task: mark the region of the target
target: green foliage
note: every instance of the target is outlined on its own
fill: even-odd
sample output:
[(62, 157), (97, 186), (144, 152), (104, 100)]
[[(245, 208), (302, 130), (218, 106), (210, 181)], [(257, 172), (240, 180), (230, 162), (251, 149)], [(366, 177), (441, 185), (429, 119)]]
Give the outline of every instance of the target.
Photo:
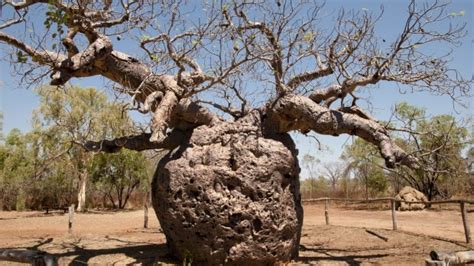
[(305, 33), (303, 37), (304, 41), (309, 42), (313, 41), (314, 37), (315, 37), (314, 33), (310, 31), (310, 32)]
[(16, 199), (15, 208), (15, 210), (20, 211), (24, 211), (26, 207), (26, 199), (25, 194), (22, 189), (20, 189)]
[(34, 159), (33, 154), (28, 144), (26, 136), (21, 133), (18, 129), (13, 129), (7, 136), (5, 142), (0, 149), (0, 157), (1, 166), (0, 178), (2, 187), (1, 201), (7, 210), (15, 209), (18, 207), (24, 209), (25, 196), (21, 188), (26, 187), (28, 178), (34, 175)]
[[(467, 128), (462, 126), (451, 115), (440, 115), (426, 118), (426, 110), (404, 103), (399, 103), (395, 109), (395, 116), (399, 120), (391, 126), (404, 129), (394, 135), (395, 142), (408, 153), (418, 158), (421, 165), (420, 169), (414, 170), (401, 166), (390, 171), (390, 176), (404, 181), (402, 185), (409, 185), (423, 192), (430, 200), (436, 197), (448, 198), (457, 193), (470, 193), (467, 160), (463, 156), (463, 151), (472, 144), (473, 137)], [(364, 176), (365, 172), (369, 172), (367, 182), (368, 186), (372, 189), (381, 191), (387, 185), (380, 182), (384, 173), (381, 169), (383, 162), (378, 151), (374, 146), (357, 139), (354, 143), (346, 148), (343, 156), (352, 161), (352, 167), (357, 170), (359, 176)]]
[[(46, 18), (43, 24), (45, 25), (46, 29), (50, 30), (52, 26), (55, 25), (57, 26), (57, 31), (60, 35), (64, 33), (64, 26), (66, 23), (68, 19), (68, 15), (65, 13), (63, 9), (52, 6), (54, 5), (50, 5), (48, 6), (48, 10), (46, 13)], [(54, 33), (53, 32), (52, 36), (54, 39), (57, 35), (58, 34)]]
[(346, 147), (343, 153), (342, 158), (350, 161), (350, 167), (354, 173), (356, 178), (359, 182), (363, 189), (367, 198), (371, 195), (376, 196), (377, 194), (384, 193), (388, 187), (388, 183), (383, 170), (379, 165), (383, 165), (383, 160), (379, 155), (377, 148), (373, 145), (361, 139), (357, 138), (353, 142), (352, 144)]
[(140, 41), (143, 42), (149, 40), (151, 37), (148, 35), (143, 35), (140, 37)]
[[(408, 152), (413, 154), (418, 157), (423, 166), (422, 168), (416, 171), (403, 167), (395, 173), (402, 177), (411, 185), (426, 194), (430, 200), (437, 196), (448, 198), (458, 192), (462, 192), (466, 182), (467, 176), (467, 161), (462, 157), (463, 150), (472, 144), (472, 138), (467, 128), (459, 125), (455, 118), (449, 115), (440, 115), (429, 118), (422, 116), (406, 115), (401, 117), (402, 122), (410, 121), (408, 127), (410, 131), (416, 133), (403, 134), (399, 136), (398, 143)], [(417, 110), (417, 108), (405, 104), (397, 106), (397, 113), (402, 113), (408, 109)]]
[(120, 152), (113, 154), (102, 153), (97, 155), (93, 162), (91, 172), (92, 176), (92, 180), (95, 186), (108, 200), (113, 207), (123, 209), (127, 203), (132, 193), (141, 185), (146, 191), (148, 188), (148, 178), (146, 159), (143, 153), (127, 150), (121, 150)]
[(95, 154), (87, 152), (77, 144), (89, 140), (96, 140), (133, 134), (133, 124), (131, 120), (124, 112), (120, 104), (108, 102), (105, 94), (92, 88), (66, 87), (62, 89), (48, 86), (37, 89), (40, 99), (40, 105), (34, 113), (32, 130), (26, 134), (22, 134), (18, 129), (13, 129), (6, 137), (4, 143), (0, 145), (0, 205), (0, 209), (5, 208), (9, 210), (36, 209), (67, 206), (75, 202), (82, 177), (93, 177), (89, 187), (93, 191), (103, 192), (102, 188), (114, 189), (122, 197), (119, 201), (114, 195), (119, 207), (124, 208), (131, 194), (139, 190), (147, 191), (149, 171), (148, 161), (144, 154), (125, 150), (115, 154)]
[(330, 185), (327, 179), (322, 176), (318, 176), (320, 177), (310, 177), (305, 179), (301, 181), (301, 185), (300, 183), (302, 193), (304, 193), (307, 197), (312, 198), (327, 196), (327, 194), (330, 190)]
[(453, 12), (449, 13), (449, 16), (452, 17), (461, 16), (465, 16), (465, 10), (461, 10), (459, 13), (455, 12)]
[(28, 59), (27, 55), (25, 54), (21, 51), (17, 51), (17, 62), (20, 63), (26, 63)]

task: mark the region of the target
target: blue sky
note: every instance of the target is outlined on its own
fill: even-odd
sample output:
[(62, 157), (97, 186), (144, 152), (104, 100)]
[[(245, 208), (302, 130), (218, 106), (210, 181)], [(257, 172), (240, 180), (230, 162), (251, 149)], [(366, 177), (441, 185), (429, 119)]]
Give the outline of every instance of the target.
[[(382, 83), (363, 95), (371, 104), (372, 114), (380, 120), (388, 120), (394, 105), (399, 102), (403, 101), (426, 108), (429, 114), (451, 114), (461, 119), (473, 116), (474, 103), (472, 98), (466, 99), (467, 109), (455, 104), (456, 109), (453, 109), (453, 102), (447, 97), (434, 96), (427, 93), (411, 93), (401, 94), (398, 87), (394, 84), (388, 83)], [(18, 77), (13, 74), (10, 62), (0, 60), (0, 89), (1, 109), (4, 115), (4, 134), (8, 133), (12, 128), (18, 128), (23, 131), (30, 130), (31, 114), (38, 105), (38, 98), (31, 89), (28, 90), (18, 85)], [(408, 0), (328, 0), (322, 14), (326, 17), (323, 24), (332, 25), (336, 12), (341, 8), (358, 10), (365, 9), (377, 11), (382, 3), (385, 8), (385, 14), (377, 26), (379, 37), (388, 39), (396, 37), (403, 27), (407, 12)], [(464, 16), (453, 17), (453, 22), (459, 23), (466, 22), (468, 34), (464, 39), (462, 45), (454, 50), (452, 57), (451, 67), (459, 70), (465, 78), (473, 77), (474, 61), (474, 36), (472, 32), (474, 28), (473, 8), (474, 0), (453, 0), (447, 12), (457, 12), (464, 11)], [(347, 136), (336, 137), (328, 136), (316, 136), (323, 145), (323, 150), (319, 150), (315, 140), (299, 135), (295, 136), (300, 155), (311, 154), (323, 162), (328, 162), (337, 160), (345, 143), (350, 143), (351, 138)], [(104, 81), (99, 78), (90, 78), (81, 80), (72, 80), (75, 85), (103, 87)], [(129, 53), (137, 44), (122, 43), (115, 48)], [(0, 53), (6, 53), (5, 46), (0, 43)], [(307, 177), (307, 172), (303, 169), (302, 177)], [(4, 10), (4, 15), (8, 14), (9, 10)], [(444, 49), (447, 47), (436, 47), (436, 49)], [(3, 58), (5, 54), (1, 54), (0, 58)]]

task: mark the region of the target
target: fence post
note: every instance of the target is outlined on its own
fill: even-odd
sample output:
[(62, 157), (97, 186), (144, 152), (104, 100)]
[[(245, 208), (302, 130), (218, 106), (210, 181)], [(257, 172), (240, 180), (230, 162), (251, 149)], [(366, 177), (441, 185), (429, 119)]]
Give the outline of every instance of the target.
[(465, 235), (466, 241), (469, 245), (472, 241), (471, 238), (471, 234), (470, 227), (468, 219), (467, 211), (465, 207), (465, 202), (461, 200), (460, 203), (461, 212), (463, 223)]
[(393, 230), (396, 231), (397, 229), (396, 211), (396, 206), (395, 202), (396, 203), (394, 199), (392, 199), (390, 200), (391, 204), (391, 208), (392, 220)]
[(326, 199), (325, 202), (325, 217), (326, 225), (329, 225), (329, 216), (328, 209), (329, 199)]
[(144, 228), (147, 229), (148, 227), (148, 202), (146, 202), (144, 206)]
[(75, 205), (73, 204), (69, 207), (68, 214), (68, 233), (72, 233), (72, 228), (74, 215)]
[(151, 192), (147, 192), (145, 197), (144, 212), (144, 228), (147, 229), (148, 227), (148, 212), (149, 208), (150, 196)]

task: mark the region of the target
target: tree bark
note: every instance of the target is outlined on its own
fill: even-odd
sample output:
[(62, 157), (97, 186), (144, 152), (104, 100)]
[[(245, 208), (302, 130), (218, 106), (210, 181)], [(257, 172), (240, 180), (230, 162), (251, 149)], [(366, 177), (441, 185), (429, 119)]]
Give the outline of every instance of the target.
[(88, 175), (87, 171), (84, 171), (84, 170), (80, 173), (79, 182), (78, 195), (77, 199), (78, 203), (77, 208), (77, 212), (84, 212), (86, 208), (86, 197), (87, 183)]
[(159, 162), (152, 184), (153, 205), (165, 235), (172, 254), (176, 254), (181, 259), (192, 259), (193, 263), (210, 265), (229, 264), (235, 265), (262, 264), (272, 264), (297, 258), (303, 215), (299, 185), (299, 170), (296, 147), (288, 134), (265, 134), (261, 129), (259, 116), (255, 115), (235, 122), (222, 122), (212, 127), (202, 126), (194, 129), (190, 138), (184, 141), (177, 150), (172, 151)]
[[(297, 256), (302, 220), (298, 175), (297, 152), (287, 132), (296, 131), (335, 135), (346, 134), (358, 136), (377, 146), (388, 167), (400, 164), (417, 169), (418, 161), (397, 146), (384, 127), (356, 106), (356, 89), (382, 80), (408, 84), (433, 91), (452, 96), (460, 92), (467, 96), (472, 81), (464, 81), (457, 75), (447, 75), (447, 61), (405, 53), (405, 47), (419, 37), (428, 43), (442, 40), (454, 44), (462, 37), (463, 27), (455, 27), (446, 32), (429, 31), (419, 32), (419, 22), (445, 12), (443, 4), (426, 5), (419, 11), (411, 1), (405, 28), (386, 56), (379, 60), (371, 55), (378, 53), (372, 34), (374, 25), (370, 16), (338, 18), (341, 31), (329, 34), (319, 49), (293, 48), (300, 40), (289, 41), (286, 33), (305, 31), (313, 25), (313, 20), (301, 23), (298, 16), (277, 16), (274, 25), (248, 19), (246, 10), (253, 8), (251, 3), (220, 11), (203, 25), (191, 25), (195, 32), (179, 32), (187, 24), (175, 9), (182, 6), (164, 7), (156, 15), (166, 17), (170, 10), (169, 32), (141, 41), (141, 46), (150, 55), (167, 54), (155, 61), (165, 64), (155, 69), (168, 69), (166, 74), (153, 73), (149, 65), (114, 49), (110, 36), (123, 26), (146, 31), (153, 15), (145, 15), (159, 7), (152, 1), (150, 8), (142, 1), (130, 1), (121, 5), (122, 13), (113, 9), (108, 1), (98, 10), (59, 1), (35, 0), (16, 1), (6, 0), (7, 4), (19, 11), (35, 5), (48, 7), (63, 14), (61, 25), (68, 28), (67, 37), (61, 41), (68, 53), (45, 51), (43, 40), (31, 46), (10, 34), (0, 32), (0, 41), (26, 54), (33, 62), (51, 70), (51, 85), (63, 85), (71, 79), (100, 75), (120, 85), (114, 87), (120, 93), (128, 94), (139, 111), (153, 113), (149, 133), (109, 141), (91, 142), (84, 145), (88, 150), (114, 152), (124, 148), (139, 150), (164, 148), (171, 151), (159, 164), (153, 183), (153, 203), (172, 251), (182, 258), (190, 255), (198, 262), (214, 264), (233, 263), (273, 263), (279, 260), (286, 261)], [(245, 80), (240, 75), (267, 64), (270, 71), (259, 73), (264, 77), (273, 76), (276, 94), (268, 97), (268, 103), (260, 108), (241, 112), (249, 115), (235, 122), (225, 122), (195, 102), (197, 93), (212, 89), (240, 91), (231, 84), (235, 78)], [(189, 46), (187, 35), (196, 41), (203, 39), (221, 46), (217, 59), (210, 58), (203, 72), (196, 61), (203, 58), (188, 58), (202, 51), (209, 55), (205, 44)], [(315, 88), (309, 97), (293, 94), (304, 84), (330, 75), (339, 82), (325, 89)], [(317, 69), (287, 77), (299, 68), (297, 63), (308, 56), (317, 58)], [(78, 211), (85, 209), (87, 176), (82, 176), (78, 195)], [(247, 30), (262, 37), (238, 39), (245, 46), (227, 51), (226, 46), (232, 46), (233, 36), (247, 36)], [(353, 96), (353, 107), (329, 109), (332, 103), (349, 95)], [(5, 20), (0, 26), (0, 31), (24, 20), (15, 16), (13, 21)], [(78, 46), (73, 41), (78, 33), (88, 41)], [(421, 24), (427, 26), (444, 20), (436, 18)], [(146, 47), (147, 43), (154, 43), (157, 48), (150, 52)], [(268, 9), (269, 18), (281, 12)], [(305, 56), (294, 61), (293, 57), (300, 52)], [(357, 56), (361, 66), (352, 67)], [(412, 62), (409, 68), (401, 67), (408, 61)], [(113, 196), (109, 193), (109, 197), (115, 208)], [(367, 73), (365, 78), (359, 77), (361, 73)], [(314, 193), (311, 185), (310, 197)]]
[(32, 265), (39, 265), (54, 266), (58, 265), (57, 258), (52, 255), (45, 252), (40, 251), (36, 250), (26, 250), (4, 249), (0, 249), (0, 261), (7, 261), (23, 263), (28, 263)]

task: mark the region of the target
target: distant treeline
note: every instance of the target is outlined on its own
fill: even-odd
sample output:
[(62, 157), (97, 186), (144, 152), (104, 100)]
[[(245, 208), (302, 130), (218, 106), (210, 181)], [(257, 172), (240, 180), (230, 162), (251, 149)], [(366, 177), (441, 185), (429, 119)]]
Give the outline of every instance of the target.
[(22, 133), (17, 129), (11, 130), (0, 143), (0, 210), (39, 210), (49, 208), (59, 208), (74, 204), (81, 210), (88, 208), (119, 208), (143, 206), (149, 186), (153, 165), (151, 155), (123, 149), (113, 154), (86, 152), (82, 146), (87, 140), (96, 140), (131, 134), (136, 128), (120, 104), (108, 102), (105, 94), (92, 88), (84, 89), (73, 87), (60, 88), (52, 87), (43, 87), (37, 90), (40, 97), (40, 106), (33, 112), (32, 127), (29, 132)]

